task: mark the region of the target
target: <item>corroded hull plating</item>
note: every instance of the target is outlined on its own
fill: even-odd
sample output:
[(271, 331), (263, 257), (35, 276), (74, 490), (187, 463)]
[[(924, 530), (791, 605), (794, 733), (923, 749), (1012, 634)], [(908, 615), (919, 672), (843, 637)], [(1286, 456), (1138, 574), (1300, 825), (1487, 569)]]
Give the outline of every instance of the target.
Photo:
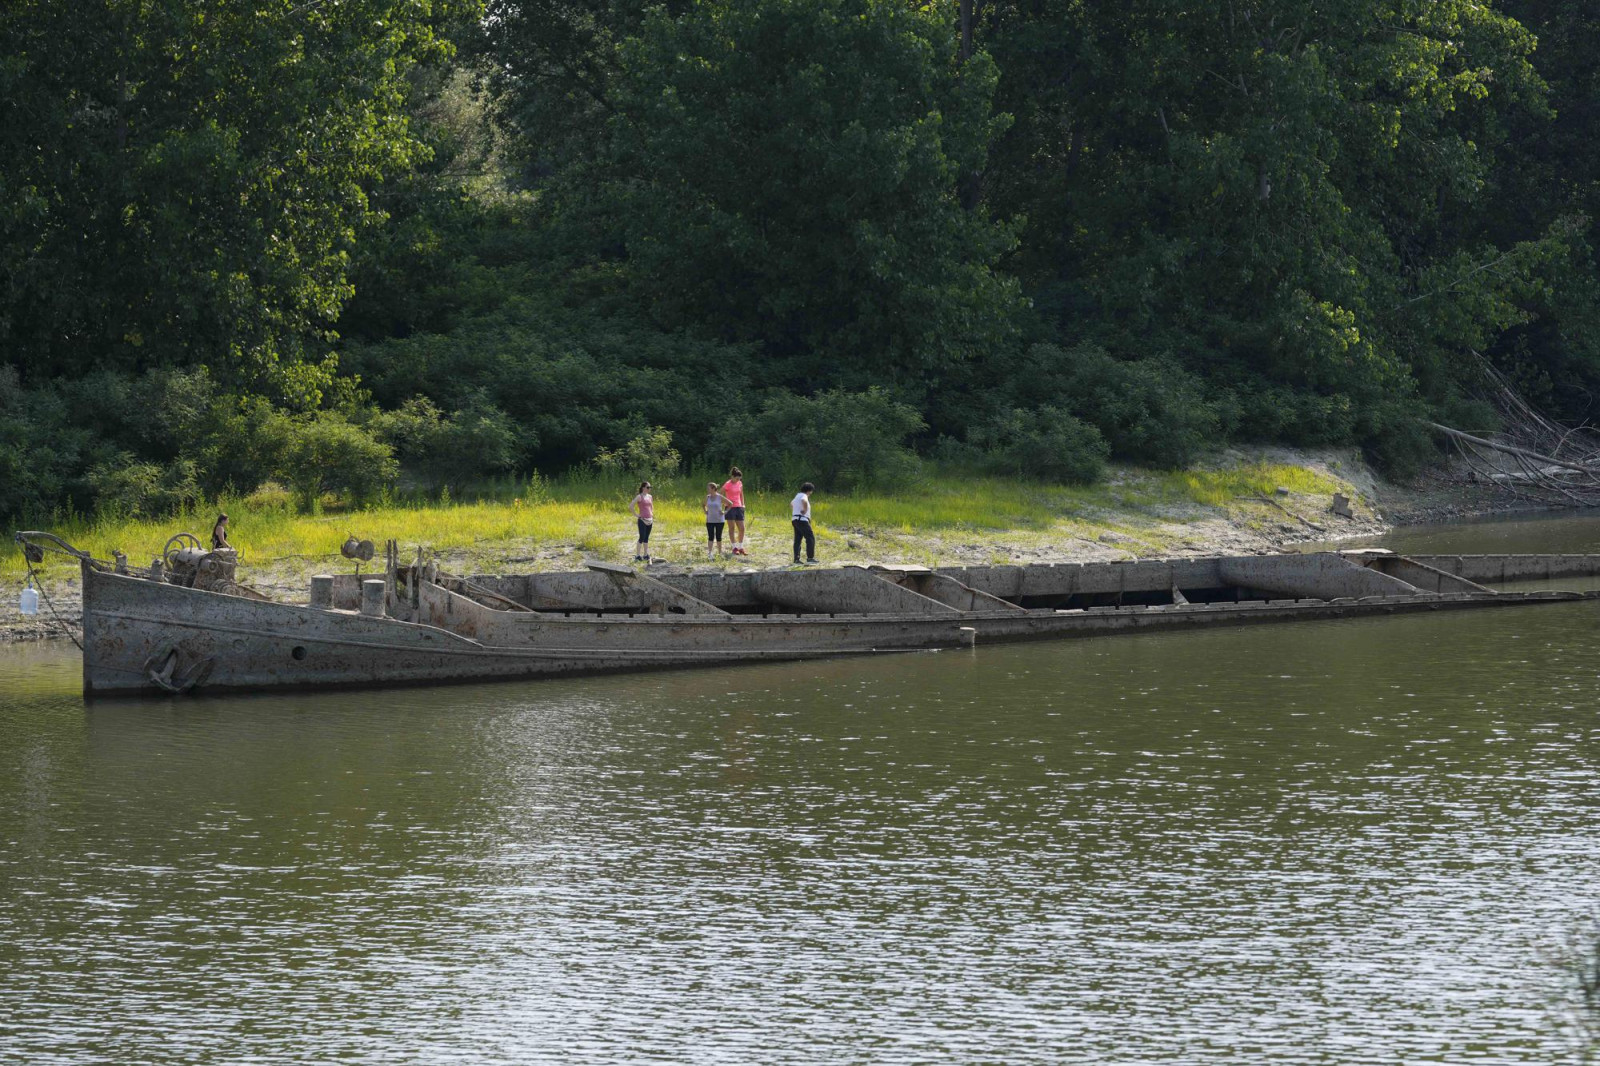
[[(85, 695), (123, 695), (189, 691), (233, 691), (460, 682), (654, 669), (957, 647), (978, 643), (1579, 600), (1586, 594), (1563, 592), (1493, 593), (1424, 563), (1416, 572), (1386, 560), (1381, 569), (1362, 565), (1348, 586), (1332, 580), (1350, 565), (1333, 557), (1286, 557), (1281, 565), (1249, 559), (1211, 561), (1217, 575), (1260, 589), (1306, 582), (1328, 598), (1263, 598), (1238, 602), (1189, 603), (1172, 584), (1173, 603), (1026, 609), (1009, 600), (1059, 586), (1067, 567), (1022, 586), (1006, 569), (884, 574), (857, 569), (743, 576), (770, 603), (803, 599), (802, 613), (733, 614), (707, 603), (702, 613), (650, 612), (646, 605), (633, 614), (585, 610), (579, 592), (565, 591), (574, 610), (497, 610), (411, 573), (405, 588), (392, 584), (391, 617), (256, 601), (84, 568)], [(680, 589), (636, 588), (617, 582), (629, 595), (701, 602)], [(820, 613), (831, 589), (854, 611)], [(1401, 577), (1439, 581), (1448, 591), (1425, 591)], [(1600, 572), (1599, 558), (1583, 573)]]

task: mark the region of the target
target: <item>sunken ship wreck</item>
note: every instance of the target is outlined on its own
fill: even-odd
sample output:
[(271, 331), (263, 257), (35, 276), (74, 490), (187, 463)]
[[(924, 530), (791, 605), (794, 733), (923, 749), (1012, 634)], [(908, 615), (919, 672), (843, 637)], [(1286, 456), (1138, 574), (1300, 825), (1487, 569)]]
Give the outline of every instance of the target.
[(233, 551), (206, 552), (193, 537), (181, 533), (149, 568), (130, 569), (123, 557), (103, 562), (44, 532), (16, 535), (32, 563), (51, 549), (77, 558), (83, 579), (83, 687), (89, 696), (468, 682), (962, 647), (989, 643), (1384, 614), (1571, 602), (1600, 594), (1527, 588), (1525, 582), (1600, 575), (1600, 555), (1398, 555), (1381, 550), (1097, 563), (928, 568), (887, 566), (661, 573), (596, 562), (579, 572), (459, 576), (387, 544), (381, 571), (312, 577), (305, 603), (276, 602), (239, 581)]

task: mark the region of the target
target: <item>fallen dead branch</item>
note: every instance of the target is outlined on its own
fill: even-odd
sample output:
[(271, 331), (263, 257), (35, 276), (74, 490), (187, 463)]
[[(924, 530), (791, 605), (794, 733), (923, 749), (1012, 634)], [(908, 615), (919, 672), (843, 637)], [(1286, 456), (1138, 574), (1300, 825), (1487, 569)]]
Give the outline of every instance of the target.
[(1455, 446), (1473, 481), (1491, 484), (1514, 496), (1534, 502), (1564, 506), (1600, 506), (1600, 433), (1587, 426), (1570, 427), (1557, 424), (1534, 409), (1486, 362), (1481, 368), (1506, 429), (1496, 439), (1431, 422), (1428, 426), (1446, 437)]

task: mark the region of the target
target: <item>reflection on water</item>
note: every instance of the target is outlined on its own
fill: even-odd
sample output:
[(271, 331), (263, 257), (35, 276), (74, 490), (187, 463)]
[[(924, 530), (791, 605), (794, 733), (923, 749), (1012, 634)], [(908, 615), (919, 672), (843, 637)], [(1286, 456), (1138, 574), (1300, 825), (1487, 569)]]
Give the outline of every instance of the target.
[(1340, 542), (1336, 547), (1381, 546), (1399, 552), (1428, 553), (1600, 553), (1600, 511), (1536, 512), (1510, 519), (1501, 518), (1405, 527), (1383, 535)]
[(1573, 1049), (1550, 1013), (1569, 982), (1543, 955), (1593, 907), (1600, 856), (1592, 842), (1600, 780), (1600, 614), (1580, 605), (1122, 638), (620, 678), (378, 693), (82, 704), (75, 658), (57, 648), (0, 655), (0, 1059), (33, 1062), (488, 1062), (634, 1058), (665, 1061), (1549, 1061)]

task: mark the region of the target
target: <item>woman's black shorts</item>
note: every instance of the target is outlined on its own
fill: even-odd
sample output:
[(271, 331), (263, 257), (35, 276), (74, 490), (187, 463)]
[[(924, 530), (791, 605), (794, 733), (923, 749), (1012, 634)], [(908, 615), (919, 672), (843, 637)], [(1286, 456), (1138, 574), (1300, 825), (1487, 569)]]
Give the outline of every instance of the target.
[(650, 535), (652, 528), (652, 524), (646, 522), (641, 519), (637, 521), (638, 533), (638, 540), (642, 543), (649, 543)]
[(741, 506), (727, 508), (726, 513), (727, 520), (741, 522), (745, 520), (745, 508)]
[(708, 538), (708, 542), (721, 542), (724, 528), (726, 522), (707, 522), (706, 527)]

